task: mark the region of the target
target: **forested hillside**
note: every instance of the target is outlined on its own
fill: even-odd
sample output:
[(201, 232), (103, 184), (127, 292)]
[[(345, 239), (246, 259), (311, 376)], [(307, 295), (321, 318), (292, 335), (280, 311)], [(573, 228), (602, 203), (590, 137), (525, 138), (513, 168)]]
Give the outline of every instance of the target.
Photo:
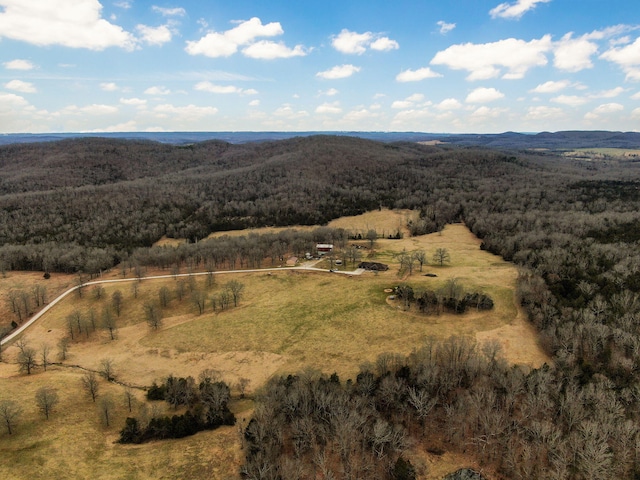
[[(245, 473), (248, 478), (290, 478), (290, 471), (308, 475), (326, 468), (336, 478), (355, 478), (368, 472), (390, 476), (409, 436), (422, 439), (437, 436), (452, 448), (467, 449), (507, 478), (603, 479), (640, 477), (640, 218), (640, 164), (630, 161), (570, 161), (556, 157), (481, 149), (378, 143), (354, 138), (317, 136), (270, 143), (239, 145), (211, 142), (184, 147), (96, 139), (0, 148), (2, 189), (0, 200), (0, 256), (4, 269), (34, 269), (95, 272), (131, 255), (139, 257), (162, 235), (200, 239), (213, 231), (263, 225), (321, 224), (333, 218), (383, 207), (420, 209), (421, 219), (410, 226), (413, 233), (432, 232), (449, 222), (464, 221), (483, 241), (483, 247), (521, 266), (518, 295), (555, 365), (533, 370), (505, 365), (493, 353), (464, 342), (430, 345), (408, 358), (391, 358), (364, 368), (356, 381), (345, 384), (335, 377), (273, 379), (245, 436), (249, 448)], [(350, 442), (338, 426), (340, 417), (363, 427)], [(314, 422), (325, 426), (320, 435), (312, 434)], [(321, 458), (319, 446), (328, 446)]]

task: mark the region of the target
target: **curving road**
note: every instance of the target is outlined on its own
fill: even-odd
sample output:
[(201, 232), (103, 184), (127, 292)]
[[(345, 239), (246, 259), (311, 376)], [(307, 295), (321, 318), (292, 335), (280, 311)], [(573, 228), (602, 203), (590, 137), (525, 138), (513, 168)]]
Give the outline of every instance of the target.
[[(99, 280), (88, 282), (72, 287), (61, 294), (32, 317), (0, 341), (0, 345), (4, 345), (10, 342), (23, 332), (51, 309), (59, 302), (71, 293), (79, 288), (93, 285), (113, 283), (117, 283), (170, 278), (196, 276), (206, 275), (211, 272), (197, 272), (195, 273), (160, 275), (153, 276), (119, 279)], [(219, 271), (212, 272), (214, 275), (244, 273), (253, 273), (275, 271), (284, 271), (297, 270), (323, 272), (328, 273), (333, 271), (318, 268), (306, 264), (298, 267), (278, 267), (258, 269)], [(345, 271), (334, 271), (332, 272), (352, 276), (362, 274), (365, 270), (360, 268), (349, 272)]]

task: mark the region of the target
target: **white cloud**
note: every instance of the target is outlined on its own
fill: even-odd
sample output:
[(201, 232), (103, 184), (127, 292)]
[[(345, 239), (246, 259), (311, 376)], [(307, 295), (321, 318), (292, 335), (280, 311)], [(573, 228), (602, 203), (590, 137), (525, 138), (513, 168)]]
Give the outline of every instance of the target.
[(505, 79), (522, 79), (529, 69), (538, 66), (543, 66), (547, 64), (547, 59), (545, 55), (552, 47), (551, 35), (546, 35), (541, 38), (528, 41), (510, 38), (491, 43), (481, 44), (474, 44), (470, 43), (453, 45), (437, 53), (430, 63), (434, 65), (444, 65), (455, 70), (465, 70), (469, 72), (468, 80), (484, 80), (500, 76), (503, 68), (508, 71), (501, 76)]
[(456, 28), (456, 24), (454, 23), (448, 23), (442, 20), (437, 22), (437, 24), (440, 28), (439, 32), (444, 35)]
[(551, 101), (557, 103), (573, 107), (581, 106), (588, 102), (588, 98), (572, 95), (561, 95), (551, 99)]
[(640, 36), (634, 42), (623, 47), (616, 48), (612, 48), (603, 53), (600, 58), (610, 61), (620, 66), (627, 75), (628, 80), (640, 81)]
[(397, 100), (392, 103), (391, 108), (396, 109), (409, 109), (415, 107), (417, 103), (423, 102), (425, 98), (423, 94), (417, 93), (411, 95), (403, 100)]
[(316, 108), (315, 113), (322, 114), (338, 114), (342, 113), (342, 109), (339, 102), (334, 102), (330, 103), (325, 103), (321, 105)]
[(498, 5), (489, 12), (492, 18), (519, 19), (527, 12), (535, 8), (538, 3), (547, 3), (552, 0), (517, 0), (516, 2), (510, 4), (506, 2)]
[(12, 80), (5, 84), (5, 88), (15, 91), (23, 93), (35, 93), (38, 91), (33, 84), (29, 82), (25, 82), (20, 80)]
[(594, 109), (591, 113), (599, 116), (602, 115), (607, 115), (619, 112), (624, 110), (624, 106), (618, 103), (609, 103), (600, 105)]
[(473, 121), (483, 121), (487, 119), (494, 118), (503, 117), (508, 111), (508, 109), (502, 108), (490, 108), (486, 106), (482, 106), (473, 111), (470, 115), (470, 119)]
[(640, 92), (636, 92), (638, 93), (633, 94), (630, 98), (634, 100), (640, 100)]
[(81, 107), (74, 105), (67, 106), (60, 111), (55, 114), (59, 116), (62, 115), (79, 115), (83, 114), (86, 115), (97, 116), (110, 115), (118, 113), (118, 108), (114, 106), (102, 104), (93, 104)]
[(125, 105), (134, 106), (142, 106), (146, 105), (147, 101), (148, 100), (136, 98), (122, 98), (119, 100), (121, 104)]
[(326, 79), (340, 79), (349, 77), (361, 70), (361, 68), (350, 64), (342, 64), (344, 65), (335, 66), (328, 70), (317, 73), (316, 76)]
[(195, 90), (218, 94), (233, 94), (250, 95), (254, 95), (258, 93), (255, 89), (243, 89), (235, 86), (229, 85), (217, 85), (207, 81), (197, 83), (194, 88)]
[(260, 100), (255, 99), (255, 100), (250, 101), (248, 105), (252, 107), (256, 107), (260, 105)]
[(249, 58), (270, 60), (280, 58), (289, 58), (299, 56), (306, 56), (308, 51), (301, 45), (297, 45), (292, 49), (281, 42), (276, 43), (271, 41), (263, 40), (252, 44), (242, 50), (242, 53)]
[(567, 33), (560, 41), (554, 43), (554, 66), (559, 69), (572, 72), (576, 72), (593, 67), (591, 56), (598, 52), (598, 46), (590, 40), (591, 35), (584, 35), (578, 38), (572, 38), (572, 33)]
[(137, 124), (136, 120), (129, 120), (129, 121), (109, 126), (108, 127), (84, 131), (90, 133), (113, 132), (132, 132), (141, 131)]
[(31, 70), (35, 68), (35, 65), (31, 62), (27, 60), (21, 59), (15, 59), (15, 60), (4, 62), (3, 65), (6, 69), (13, 70)]
[(370, 44), (370, 49), (378, 51), (389, 51), (399, 49), (399, 45), (397, 41), (390, 39), (387, 37), (382, 37), (377, 39)]
[(332, 42), (332, 46), (341, 53), (350, 54), (362, 54), (366, 51), (366, 47), (371, 41), (374, 35), (370, 32), (360, 33), (350, 31), (344, 28), (339, 34), (333, 37)]
[(541, 106), (537, 106), (533, 107), (529, 107), (528, 111), (525, 117), (526, 120), (538, 121), (541, 120), (554, 120), (560, 117), (564, 116), (564, 112), (561, 108), (557, 107)]
[(166, 118), (171, 115), (177, 116), (181, 119), (188, 119), (199, 118), (216, 115), (218, 113), (218, 109), (214, 107), (202, 107), (191, 104), (186, 106), (175, 106), (171, 104), (163, 104), (155, 107), (154, 112), (160, 115), (161, 118)]
[(104, 83), (100, 83), (100, 88), (104, 91), (115, 91), (119, 90), (119, 88), (116, 83), (112, 82), (102, 82)]
[(154, 86), (147, 88), (144, 92), (144, 94), (151, 95), (168, 95), (172, 92), (170, 90), (163, 86)]
[(615, 87), (615, 88), (608, 90), (602, 91), (595, 94), (591, 95), (591, 98), (614, 98), (618, 96), (624, 92), (626, 90), (622, 87)]
[(408, 82), (419, 81), (430, 78), (435, 78), (442, 77), (442, 75), (438, 73), (433, 71), (428, 67), (424, 67), (416, 70), (412, 70), (410, 69), (402, 71), (396, 76), (396, 81), (401, 82)]
[(562, 80), (560, 81), (548, 81), (535, 87), (535, 88), (530, 91), (533, 93), (555, 93), (564, 89), (568, 87), (571, 83), (567, 80)]
[[(240, 23), (235, 27), (222, 33), (210, 32), (197, 41), (187, 41), (186, 51), (191, 55), (204, 55), (211, 58), (231, 56), (236, 53), (241, 46), (250, 46), (260, 37), (270, 37), (282, 35), (284, 31), (279, 22), (273, 22), (263, 25), (259, 18), (254, 17), (249, 20)], [(303, 46), (297, 46), (293, 49), (289, 49), (283, 45), (277, 44), (270, 44), (258, 46), (254, 49), (245, 48), (244, 53), (260, 55), (283, 55), (292, 56), (301, 55), (304, 50)], [(260, 56), (255, 58), (283, 58), (280, 56)]]
[(298, 119), (310, 116), (307, 111), (301, 110), (296, 112), (291, 104), (285, 104), (280, 107), (274, 111), (273, 115), (284, 118), (289, 119)]
[(379, 51), (388, 51), (400, 48), (398, 42), (387, 37), (382, 37), (371, 32), (359, 33), (344, 29), (337, 35), (333, 36), (332, 41), (332, 46), (339, 52), (347, 54), (355, 54), (360, 55), (366, 52), (367, 47)]
[(186, 11), (183, 7), (167, 8), (160, 7), (155, 5), (151, 7), (153, 11), (160, 14), (164, 16), (186, 16)]
[(140, 35), (142, 41), (148, 45), (161, 45), (171, 41), (173, 33), (169, 26), (163, 25), (156, 27), (152, 27), (140, 24), (136, 26), (136, 28)]
[(0, 6), (5, 8), (0, 14), (0, 36), (40, 46), (60, 45), (73, 48), (83, 48), (99, 51), (111, 47), (120, 47), (130, 50), (135, 47), (136, 41), (132, 34), (100, 17), (102, 6), (98, 0), (0, 0)]
[(470, 92), (466, 98), (465, 103), (487, 103), (498, 100), (504, 97), (504, 94), (494, 88), (490, 88), (480, 87)]
[(339, 92), (340, 91), (334, 88), (331, 88), (326, 91), (320, 91), (319, 93), (320, 95), (333, 96), (337, 95)]
[(448, 98), (435, 105), (435, 108), (442, 111), (457, 110), (463, 107), (462, 106), (462, 105), (457, 99), (453, 98)]
[(131, 8), (131, 2), (127, 0), (123, 0), (115, 2), (114, 3), (115, 6), (126, 10)]

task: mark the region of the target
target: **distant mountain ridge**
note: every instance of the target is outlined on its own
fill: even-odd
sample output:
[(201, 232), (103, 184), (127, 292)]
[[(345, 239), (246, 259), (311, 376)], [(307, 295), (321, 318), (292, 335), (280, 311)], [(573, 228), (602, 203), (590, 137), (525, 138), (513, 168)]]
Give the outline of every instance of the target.
[(525, 149), (549, 149), (553, 150), (579, 148), (615, 148), (640, 149), (640, 132), (594, 131), (573, 131), (543, 132), (535, 134), (508, 132), (497, 134), (445, 134), (414, 132), (366, 132), (344, 131), (326, 132), (308, 131), (310, 132), (133, 132), (111, 133), (62, 133), (40, 134), (8, 134), (0, 135), (0, 145), (20, 143), (46, 142), (74, 138), (87, 138), (91, 137), (144, 140), (177, 145), (196, 143), (211, 140), (220, 140), (235, 144), (280, 140), (298, 137), (306, 137), (320, 134), (356, 137), (390, 143), (402, 141), (417, 142), (437, 141), (450, 144), (466, 146), (482, 146), (496, 148)]

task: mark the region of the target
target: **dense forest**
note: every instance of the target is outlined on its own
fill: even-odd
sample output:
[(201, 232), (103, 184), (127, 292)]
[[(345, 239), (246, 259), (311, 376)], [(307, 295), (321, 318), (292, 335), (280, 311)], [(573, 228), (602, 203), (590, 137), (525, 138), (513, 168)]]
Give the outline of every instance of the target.
[(640, 477), (640, 164), (631, 159), (599, 161), (566, 160), (547, 152), (502, 151), (475, 147), (428, 146), (411, 143), (388, 144), (346, 137), (319, 136), (237, 146), (215, 141), (185, 146), (170, 146), (149, 142), (91, 139), (0, 147), (0, 262), (2, 268), (93, 273), (121, 262), (159, 262), (163, 251), (151, 245), (163, 235), (190, 239), (178, 261), (205, 262), (206, 242), (194, 242), (214, 231), (266, 225), (322, 224), (334, 218), (383, 207), (420, 209), (420, 219), (409, 226), (413, 235), (436, 231), (448, 222), (463, 221), (483, 242), (482, 247), (519, 265), (518, 295), (554, 364), (536, 370), (507, 366), (495, 352), (462, 339), (431, 343), (407, 358), (383, 357), (374, 365), (364, 365), (357, 379), (345, 382), (327, 372), (272, 379), (245, 434), (247, 458), (243, 471), (246, 478), (280, 479), (295, 478), (398, 478), (406, 463), (402, 454), (411, 438), (427, 442), (435, 438), (449, 448), (470, 451), (505, 478), (596, 479)]

